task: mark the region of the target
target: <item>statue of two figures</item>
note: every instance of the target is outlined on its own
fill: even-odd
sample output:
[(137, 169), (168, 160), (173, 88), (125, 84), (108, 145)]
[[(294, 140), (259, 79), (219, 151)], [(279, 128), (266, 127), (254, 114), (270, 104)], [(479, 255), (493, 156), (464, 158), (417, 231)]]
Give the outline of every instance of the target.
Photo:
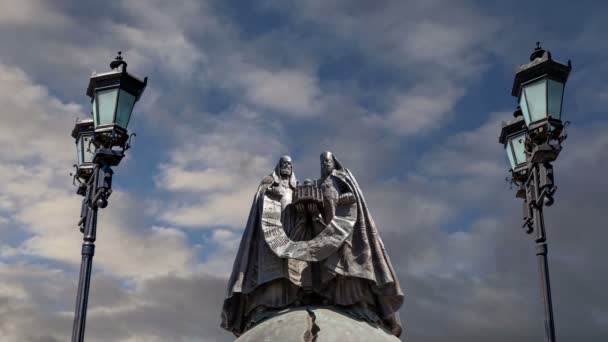
[(238, 336), (263, 320), (291, 307), (314, 306), (327, 306), (353, 317), (382, 327), (398, 337), (402, 330), (398, 310), (403, 302), (403, 294), (397, 278), (361, 191), (352, 173), (341, 165), (331, 152), (323, 152), (321, 156), (321, 179), (297, 183), (291, 158), (287, 156), (281, 157), (273, 173), (263, 179), (255, 195), (247, 223), (233, 267), (222, 312), (222, 327)]

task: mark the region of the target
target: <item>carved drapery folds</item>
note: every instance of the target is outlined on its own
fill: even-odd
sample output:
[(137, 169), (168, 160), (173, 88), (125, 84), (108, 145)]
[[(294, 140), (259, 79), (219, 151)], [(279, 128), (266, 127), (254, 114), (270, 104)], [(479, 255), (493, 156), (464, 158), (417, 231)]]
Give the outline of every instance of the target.
[(230, 278), (222, 312), (222, 327), (239, 335), (260, 321), (286, 308), (309, 305), (330, 306), (354, 317), (381, 326), (397, 336), (401, 335), (401, 323), (397, 312), (403, 301), (403, 294), (395, 273), (361, 191), (352, 173), (343, 167), (329, 151), (321, 155), (321, 179), (296, 185), (291, 158), (282, 156), (273, 174), (264, 178), (255, 195), (248, 220)]

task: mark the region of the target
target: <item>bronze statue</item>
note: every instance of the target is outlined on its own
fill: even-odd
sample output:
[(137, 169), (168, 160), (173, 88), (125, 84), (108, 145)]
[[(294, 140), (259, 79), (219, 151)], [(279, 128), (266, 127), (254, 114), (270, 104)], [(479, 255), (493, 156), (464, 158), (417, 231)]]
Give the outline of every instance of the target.
[(296, 183), (290, 157), (282, 157), (274, 173), (263, 180), (256, 194), (230, 280), (222, 314), (222, 327), (239, 335), (263, 319), (285, 308), (310, 305), (329, 306), (356, 318), (381, 326), (398, 337), (402, 330), (398, 312), (403, 300), (403, 293), (360, 189), (352, 173), (341, 165), (331, 152), (323, 152), (321, 156), (321, 179)]

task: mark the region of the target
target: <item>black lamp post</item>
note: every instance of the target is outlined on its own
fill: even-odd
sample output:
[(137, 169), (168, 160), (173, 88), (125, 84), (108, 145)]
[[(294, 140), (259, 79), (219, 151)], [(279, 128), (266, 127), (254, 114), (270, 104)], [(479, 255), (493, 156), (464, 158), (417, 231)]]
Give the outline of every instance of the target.
[(129, 148), (129, 136), (127, 128), (134, 105), (139, 99), (147, 84), (147, 77), (142, 81), (126, 72), (127, 64), (123, 60), (120, 53), (110, 65), (112, 72), (92, 75), (86, 94), (91, 97), (93, 118), (77, 121), (72, 133), (77, 145), (77, 162), (74, 178), (79, 184), (77, 193), (83, 196), (80, 218), (78, 225), (83, 234), (82, 257), (72, 336), (72, 342), (80, 342), (84, 340), (87, 308), (93, 258), (95, 247), (98, 208), (106, 208), (111, 191), (113, 171), (110, 167), (118, 165), (124, 156), (124, 152)]
[(504, 145), (510, 162), (512, 182), (518, 186), (516, 197), (523, 199), (523, 226), (528, 234), (536, 233), (535, 238), (540, 276), (540, 283), (545, 312), (545, 332), (547, 341), (555, 342), (555, 333), (547, 255), (547, 244), (543, 213), (543, 207), (552, 205), (555, 191), (552, 162), (557, 158), (566, 137), (561, 117), (564, 87), (571, 69), (571, 61), (566, 65), (553, 61), (549, 52), (542, 49), (539, 42), (530, 57), (530, 63), (518, 67), (511, 94), (519, 99), (519, 105), (514, 114), (515, 120), (503, 125), (499, 141)]

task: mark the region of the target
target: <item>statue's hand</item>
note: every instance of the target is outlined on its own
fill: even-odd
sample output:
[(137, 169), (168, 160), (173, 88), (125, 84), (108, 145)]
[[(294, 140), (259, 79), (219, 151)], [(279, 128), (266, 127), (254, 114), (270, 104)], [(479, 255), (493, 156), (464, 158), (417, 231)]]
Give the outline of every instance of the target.
[(310, 203), (307, 205), (307, 209), (313, 219), (319, 216), (320, 212), (318, 207), (316, 203)]
[(280, 189), (278, 187), (274, 186), (273, 187), (269, 187), (266, 191), (266, 194), (273, 197), (280, 197), (281, 195)]
[(304, 214), (305, 212), (305, 208), (304, 204), (300, 203), (299, 203), (295, 205), (297, 213), (300, 214)]
[(339, 201), (338, 199), (339, 204), (341, 204), (350, 205), (356, 202), (356, 199), (353, 193), (349, 192), (339, 195)]

